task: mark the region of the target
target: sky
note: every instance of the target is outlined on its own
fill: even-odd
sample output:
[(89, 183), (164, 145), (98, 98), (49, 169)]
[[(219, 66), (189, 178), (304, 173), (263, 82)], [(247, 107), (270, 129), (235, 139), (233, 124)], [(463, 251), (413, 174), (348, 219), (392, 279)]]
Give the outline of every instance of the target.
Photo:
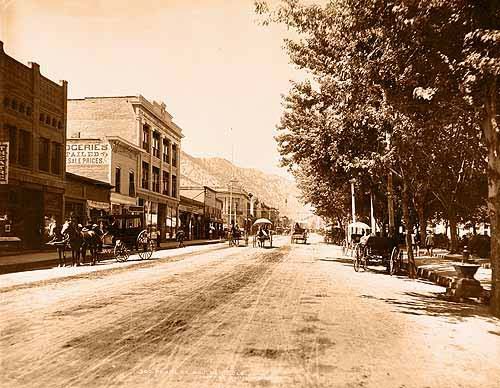
[(239, 166), (250, 167), (290, 177), (278, 164), (279, 157), (274, 138), (281, 114), (281, 94), (286, 94), (290, 87), (289, 80), (298, 78), (298, 71), (293, 68), (283, 47), (283, 39), (288, 33), (283, 26), (261, 26), (254, 11), (253, 0), (142, 0), (138, 2), (119, 0), (5, 0), (3, 4), (0, 32), (7, 53), (23, 63), (30, 61), (39, 63), (43, 74), (56, 81), (63, 79), (69, 81), (68, 98), (141, 94), (148, 99), (165, 102), (174, 120), (183, 130), (184, 136), (182, 148), (194, 156), (219, 156), (235, 162)]

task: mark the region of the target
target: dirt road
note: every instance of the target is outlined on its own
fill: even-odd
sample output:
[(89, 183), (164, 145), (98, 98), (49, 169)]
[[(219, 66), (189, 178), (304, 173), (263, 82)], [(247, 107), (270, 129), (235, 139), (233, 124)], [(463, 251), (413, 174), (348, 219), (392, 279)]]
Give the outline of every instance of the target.
[(180, 387), (500, 387), (500, 321), (490, 318), (482, 307), (445, 302), (434, 296), (443, 289), (426, 283), (372, 272), (355, 273), (334, 247), (318, 243), (289, 246), (287, 239), (281, 239), (279, 248), (265, 249), (246, 247), (202, 250), (186, 255), (125, 268), (114, 267), (104, 271), (73, 273), (69, 276), (44, 276), (40, 281), (20, 282), (0, 282), (0, 386), (86, 387), (95, 386)]

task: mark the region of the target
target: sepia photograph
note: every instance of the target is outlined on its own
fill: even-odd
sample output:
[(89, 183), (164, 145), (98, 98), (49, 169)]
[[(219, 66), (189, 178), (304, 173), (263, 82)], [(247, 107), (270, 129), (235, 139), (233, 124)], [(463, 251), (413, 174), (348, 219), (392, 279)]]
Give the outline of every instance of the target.
[(500, 0), (139, 0), (0, 0), (0, 387), (265, 388), (500, 388)]

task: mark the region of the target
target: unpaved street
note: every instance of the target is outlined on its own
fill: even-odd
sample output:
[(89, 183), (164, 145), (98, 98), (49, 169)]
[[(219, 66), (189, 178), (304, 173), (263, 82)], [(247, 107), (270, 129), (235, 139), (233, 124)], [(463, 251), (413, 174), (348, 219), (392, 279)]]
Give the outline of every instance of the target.
[(356, 273), (335, 247), (319, 243), (290, 245), (286, 237), (278, 241), (279, 248), (263, 249), (249, 247), (209, 249), (126, 267), (116, 267), (94, 272), (72, 272), (70, 276), (46, 276), (30, 283), (0, 280), (0, 348), (1, 354), (0, 383), (2, 387), (32, 386), (49, 387), (93, 386), (182, 387), (500, 387), (500, 321), (490, 317), (483, 307), (447, 302), (435, 296), (444, 289), (424, 282), (389, 276), (372, 271)]

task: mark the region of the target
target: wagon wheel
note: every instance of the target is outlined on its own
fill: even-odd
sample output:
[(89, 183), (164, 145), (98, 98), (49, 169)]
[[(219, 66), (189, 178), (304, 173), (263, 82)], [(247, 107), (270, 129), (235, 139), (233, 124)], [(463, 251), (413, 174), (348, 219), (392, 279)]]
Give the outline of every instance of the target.
[(143, 229), (139, 234), (137, 238), (137, 245), (139, 258), (142, 260), (146, 260), (150, 258), (152, 256), (154, 248), (154, 244), (152, 240), (149, 236), (147, 231)]
[(123, 242), (119, 240), (115, 245), (114, 250), (114, 256), (117, 262), (124, 262), (128, 260), (129, 256), (129, 250), (128, 250)]
[(361, 248), (360, 246), (356, 246), (355, 253), (354, 266), (354, 270), (357, 272), (359, 272), (362, 256)]
[(398, 247), (394, 247), (391, 253), (391, 255), (389, 261), (389, 273), (391, 276), (399, 272), (399, 271), (401, 264), (401, 258), (400, 251)]

